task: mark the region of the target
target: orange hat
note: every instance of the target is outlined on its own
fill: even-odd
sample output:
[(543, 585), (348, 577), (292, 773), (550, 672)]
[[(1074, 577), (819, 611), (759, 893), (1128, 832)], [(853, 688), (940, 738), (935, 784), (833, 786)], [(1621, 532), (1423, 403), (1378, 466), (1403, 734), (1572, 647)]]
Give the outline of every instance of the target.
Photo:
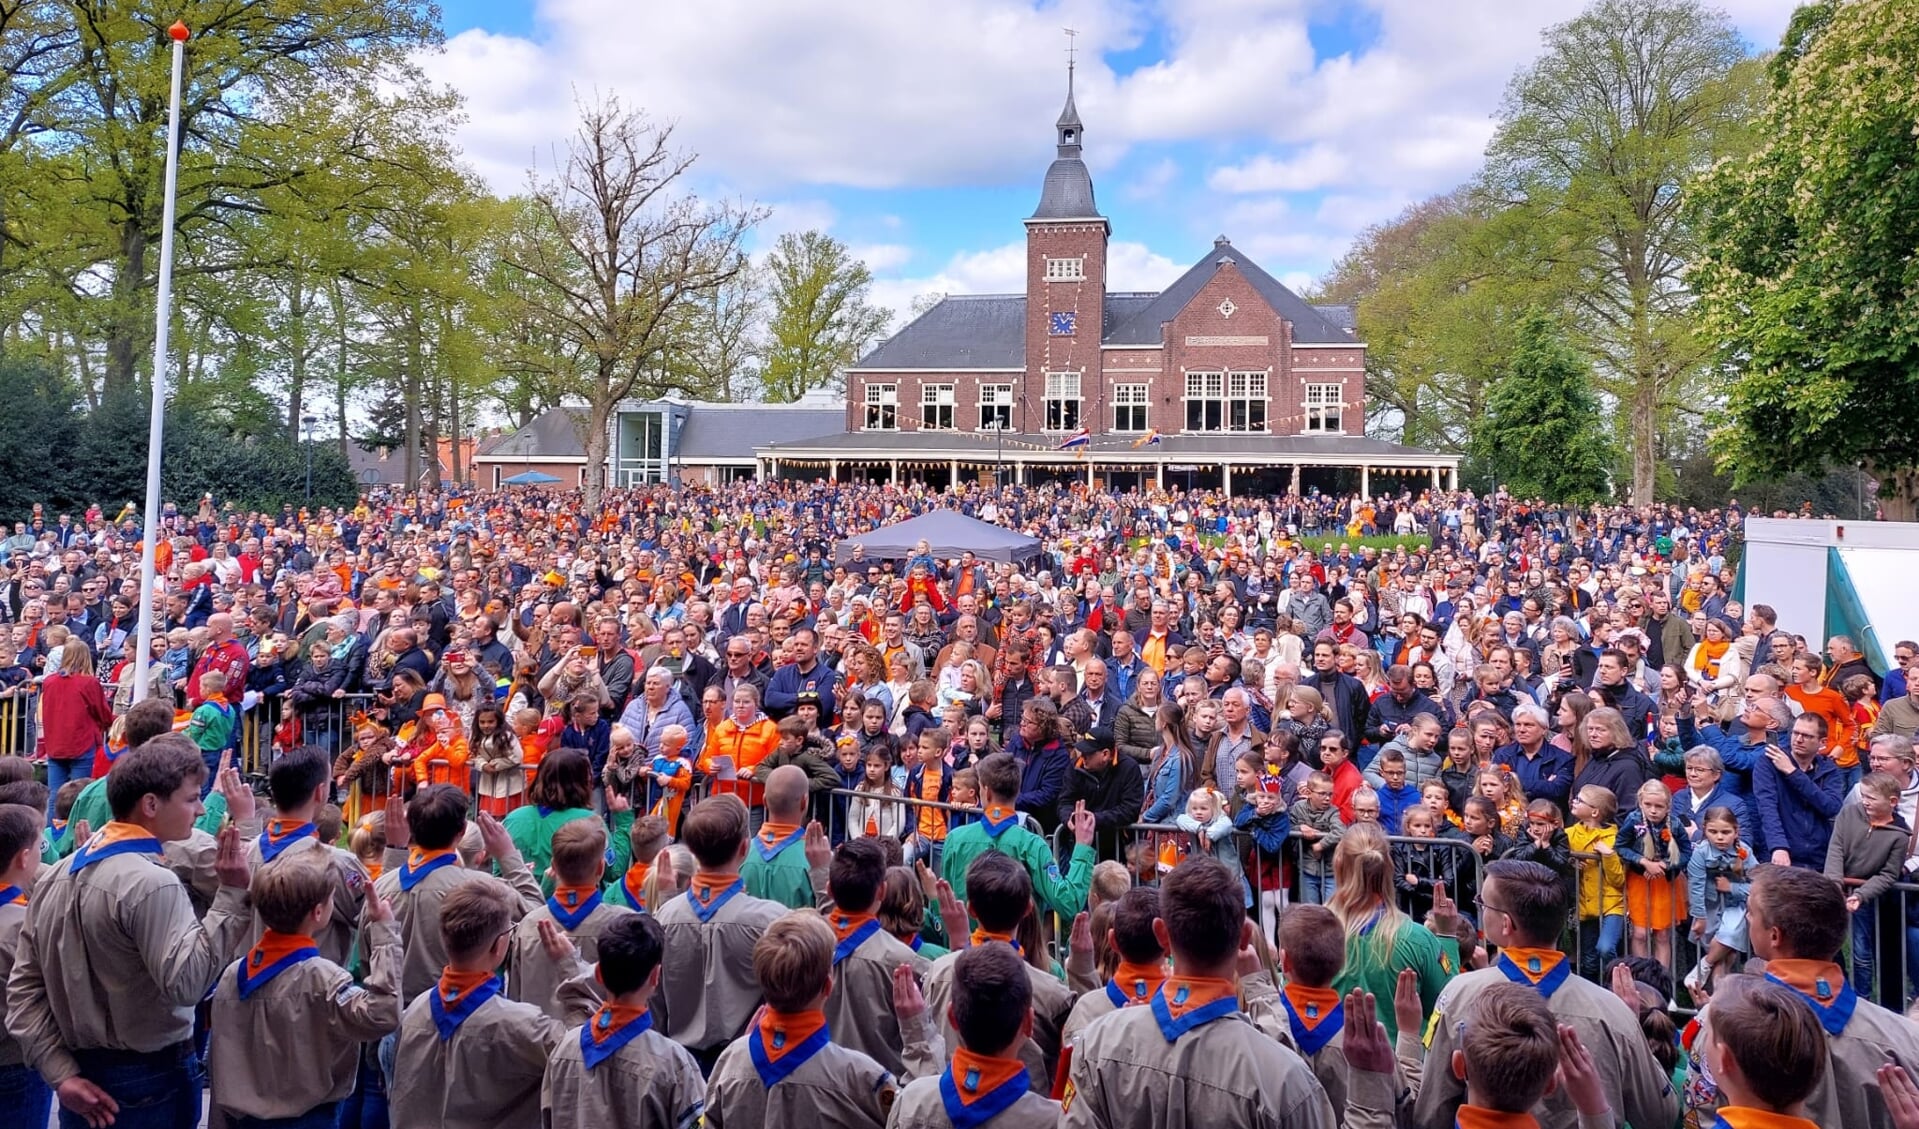
[(448, 707), (446, 699), (443, 694), (433, 693), (425, 696), (418, 712), (422, 715), (437, 711), (444, 712)]

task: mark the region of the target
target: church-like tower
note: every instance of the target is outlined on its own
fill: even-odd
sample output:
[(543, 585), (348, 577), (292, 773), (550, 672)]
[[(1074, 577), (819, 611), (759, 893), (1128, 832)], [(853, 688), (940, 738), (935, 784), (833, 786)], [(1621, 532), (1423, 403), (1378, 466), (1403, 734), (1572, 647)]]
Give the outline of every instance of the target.
[(1084, 426), (1101, 431), (1096, 409), (1100, 403), (1100, 345), (1105, 328), (1106, 254), (1111, 225), (1097, 210), (1091, 176), (1082, 158), (1083, 128), (1073, 96), (1074, 67), (1069, 63), (1067, 98), (1057, 124), (1057, 154), (1045, 176), (1040, 201), (1033, 215), (1026, 220), (1028, 267), (1026, 290), (1026, 397), (1015, 423), (1020, 431), (1070, 432)]

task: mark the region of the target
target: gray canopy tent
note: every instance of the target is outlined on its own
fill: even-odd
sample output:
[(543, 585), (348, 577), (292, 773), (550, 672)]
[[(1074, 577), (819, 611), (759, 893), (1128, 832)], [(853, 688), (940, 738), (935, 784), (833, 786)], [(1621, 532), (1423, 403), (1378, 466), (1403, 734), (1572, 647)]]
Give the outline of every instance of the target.
[(940, 560), (958, 557), (968, 550), (981, 560), (1023, 563), (1042, 554), (1038, 539), (949, 510), (939, 510), (838, 541), (833, 554), (836, 565), (850, 563), (859, 549), (864, 560), (906, 560), (912, 556), (919, 541), (928, 541), (932, 555)]

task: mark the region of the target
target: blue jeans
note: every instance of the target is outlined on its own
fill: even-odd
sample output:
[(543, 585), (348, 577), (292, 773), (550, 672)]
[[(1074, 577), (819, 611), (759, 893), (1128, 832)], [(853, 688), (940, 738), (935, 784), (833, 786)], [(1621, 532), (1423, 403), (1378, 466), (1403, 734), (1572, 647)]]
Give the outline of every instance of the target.
[(358, 1074), (354, 1091), (348, 1098), (338, 1104), (334, 1129), (389, 1129), (388, 1102), (385, 1073), (381, 1069), (378, 1044), (363, 1044), (359, 1059)]
[(1320, 876), (1302, 870), (1300, 874), (1301, 890), (1301, 900), (1302, 904), (1323, 905), (1329, 901), (1334, 889), (1334, 876), (1330, 871)]
[(51, 1107), (52, 1093), (36, 1070), (22, 1065), (0, 1066), (0, 1111), (6, 1111), (15, 1124), (40, 1129), (46, 1125)]
[(1580, 965), (1579, 972), (1586, 979), (1599, 982), (1605, 964), (1619, 955), (1625, 931), (1625, 919), (1623, 915), (1607, 915), (1600, 918), (1581, 918), (1579, 922)]
[(93, 757), (90, 753), (87, 757), (67, 759), (47, 759), (47, 784), (49, 791), (48, 819), (53, 818), (54, 804), (61, 787), (69, 780), (87, 780), (91, 778)]
[[(201, 1093), (197, 1065), (187, 1044), (150, 1054), (101, 1050), (75, 1050), (81, 1076), (107, 1092), (120, 1107), (113, 1122), (115, 1129), (175, 1129), (200, 1123)], [(59, 1116), (60, 1129), (86, 1129), (86, 1120), (62, 1107)]]
[(264, 1119), (241, 1116), (230, 1116), (226, 1123), (228, 1129), (335, 1129), (341, 1103), (325, 1103), (301, 1115), (287, 1118)]

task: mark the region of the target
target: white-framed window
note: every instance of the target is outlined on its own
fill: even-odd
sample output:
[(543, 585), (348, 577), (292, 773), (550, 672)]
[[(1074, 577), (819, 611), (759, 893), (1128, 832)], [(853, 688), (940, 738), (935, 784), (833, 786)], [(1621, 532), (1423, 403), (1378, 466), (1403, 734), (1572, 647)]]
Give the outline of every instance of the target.
[(1119, 384), (1113, 386), (1113, 420), (1112, 429), (1116, 432), (1144, 433), (1149, 429), (1150, 384)]
[(1050, 258), (1045, 259), (1044, 279), (1048, 282), (1072, 282), (1083, 281), (1085, 277), (1084, 261), (1083, 257)]
[(1014, 396), (1013, 385), (1009, 383), (981, 384), (978, 406), (980, 431), (1012, 430)]
[(949, 383), (943, 384), (927, 384), (922, 386), (920, 426), (922, 430), (952, 430), (955, 426), (955, 386)]
[(864, 402), (864, 430), (896, 430), (898, 426), (898, 385), (893, 383), (866, 384)]
[(1046, 373), (1043, 404), (1045, 431), (1077, 431), (1081, 426), (1081, 374), (1072, 372), (1067, 373)]
[(1186, 430), (1193, 432), (1265, 432), (1267, 428), (1267, 375), (1263, 372), (1190, 372), (1185, 376)]
[(1304, 417), (1302, 431), (1306, 433), (1337, 434), (1342, 432), (1343, 384), (1305, 384), (1303, 391)]

